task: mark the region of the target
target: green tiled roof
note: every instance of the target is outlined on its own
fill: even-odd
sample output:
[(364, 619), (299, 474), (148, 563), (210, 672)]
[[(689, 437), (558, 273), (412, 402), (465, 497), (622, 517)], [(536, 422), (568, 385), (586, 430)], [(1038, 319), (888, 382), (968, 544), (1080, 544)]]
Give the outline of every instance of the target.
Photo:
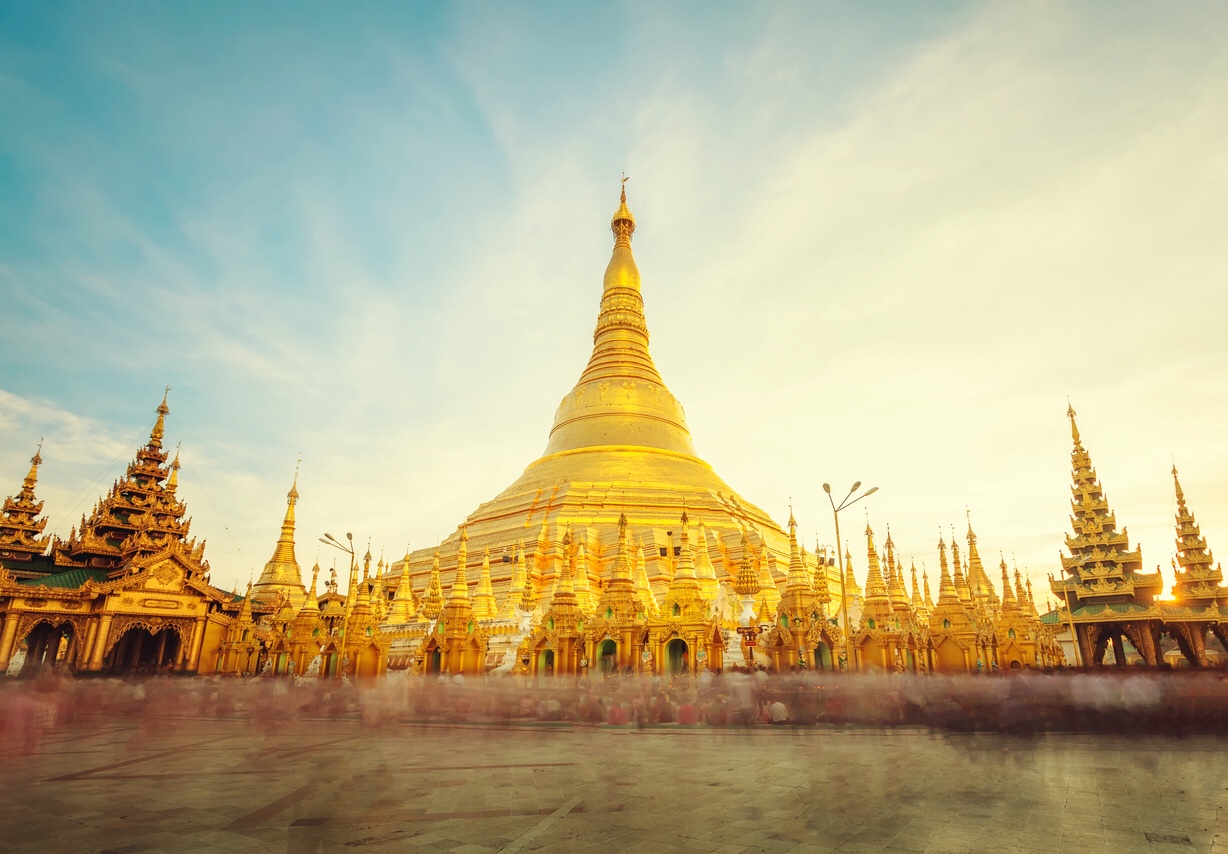
[(101, 583), (108, 580), (108, 572), (104, 569), (79, 568), (63, 572), (49, 575), (41, 578), (29, 579), (18, 582), (24, 586), (36, 587), (42, 585), (50, 588), (73, 589), (80, 588), (86, 581), (91, 580)]

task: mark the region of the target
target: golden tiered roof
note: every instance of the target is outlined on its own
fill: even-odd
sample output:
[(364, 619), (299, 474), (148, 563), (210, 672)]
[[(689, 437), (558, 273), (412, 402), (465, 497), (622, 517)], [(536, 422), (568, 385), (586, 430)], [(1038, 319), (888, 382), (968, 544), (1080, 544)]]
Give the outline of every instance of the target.
[(35, 556), (44, 554), (50, 543), (50, 535), (42, 535), (47, 523), (47, 518), (39, 518), (45, 503), (35, 498), (38, 470), (42, 462), (41, 443), (31, 459), (31, 466), (17, 495), (6, 498), (0, 518), (0, 559), (28, 561)]
[(1068, 407), (1073, 442), (1072, 459), (1072, 524), (1074, 536), (1066, 535), (1066, 545), (1071, 557), (1061, 556), (1062, 567), (1067, 576), (1053, 584), (1054, 593), (1076, 607), (1080, 601), (1124, 602), (1133, 598), (1147, 601), (1162, 590), (1162, 580), (1159, 573), (1143, 574), (1141, 549), (1130, 550), (1127, 531), (1117, 532), (1115, 516), (1110, 508), (1087, 451), (1082, 444), (1073, 408)]
[(1223, 580), (1222, 568), (1215, 561), (1192, 513), (1189, 509), (1174, 465), (1172, 470), (1177, 502), (1177, 508), (1175, 516), (1177, 549), (1174, 596), (1179, 602), (1184, 602), (1214, 599), (1225, 596), (1226, 592), (1220, 586)]
[[(191, 522), (185, 518), (186, 505), (176, 497), (178, 457), (168, 466), (168, 454), (162, 449), (168, 405), (165, 395), (156, 410), (157, 418), (146, 445), (138, 449), (135, 458), (127, 467), (124, 477), (114, 483), (109, 493), (100, 500), (88, 518), (83, 517), (79, 528), (74, 528), (67, 541), (58, 542), (54, 548), (56, 565), (62, 567), (87, 567), (105, 569), (112, 573), (121, 572), (134, 560), (149, 557), (175, 542), (185, 542)], [(191, 554), (203, 553), (203, 541), (198, 545), (194, 542), (184, 544)]]

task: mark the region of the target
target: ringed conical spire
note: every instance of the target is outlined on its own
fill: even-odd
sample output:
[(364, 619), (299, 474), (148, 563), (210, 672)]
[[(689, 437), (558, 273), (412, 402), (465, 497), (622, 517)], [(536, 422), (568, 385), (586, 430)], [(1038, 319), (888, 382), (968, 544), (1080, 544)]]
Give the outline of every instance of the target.
[(287, 508), (273, 555), (264, 567), (260, 577), (253, 587), (253, 595), (258, 605), (273, 601), (283, 591), (296, 606), (301, 606), (307, 594), (295, 553), (295, 508), (299, 495), (297, 488), (297, 468), (293, 483), (287, 495)]
[(636, 221), (627, 206), (624, 183), (619, 206), (610, 223), (616, 241), (603, 279), (603, 290), (591, 357), (576, 386), (564, 399), (558, 408), (545, 455), (585, 448), (609, 446), (642, 446), (696, 456), (681, 406), (665, 386), (648, 350), (649, 335), (643, 308), (640, 274), (630, 247)]

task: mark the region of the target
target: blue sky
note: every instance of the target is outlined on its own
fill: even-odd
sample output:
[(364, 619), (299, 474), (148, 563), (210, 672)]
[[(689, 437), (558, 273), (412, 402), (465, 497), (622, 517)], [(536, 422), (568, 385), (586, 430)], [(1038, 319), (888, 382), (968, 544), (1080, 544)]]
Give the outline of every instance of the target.
[(0, 453), (13, 492), (38, 437), (46, 435), (43, 495), (62, 534), (97, 497), (149, 426), (164, 384), (172, 386), (169, 437), (184, 444), (184, 492), (219, 581), (245, 579), (271, 552), (295, 460), (302, 454), (300, 560), (309, 566), (319, 532), (349, 530), (392, 553), (431, 544), (540, 454), (557, 400), (574, 384), (589, 351), (619, 174), (626, 170), (655, 357), (687, 411), (698, 449), (738, 491), (783, 520), (791, 496), (808, 541), (830, 539), (819, 483), (862, 479), (882, 487), (868, 510), (906, 551), (933, 565), (936, 535), (971, 508), (986, 555), (1013, 551), (1037, 580), (1053, 568), (1068, 522), (1068, 394), (1115, 508), (1155, 566), (1171, 554), (1171, 454), (1213, 547), (1228, 534), (1228, 447), (1223, 439), (1227, 254), (1221, 232), (1228, 209), (1228, 13), (1216, 3), (1163, 9), (1145, 4), (555, 4), (311, 4), (290, 10), (237, 4), (6, 5), (0, 11)]

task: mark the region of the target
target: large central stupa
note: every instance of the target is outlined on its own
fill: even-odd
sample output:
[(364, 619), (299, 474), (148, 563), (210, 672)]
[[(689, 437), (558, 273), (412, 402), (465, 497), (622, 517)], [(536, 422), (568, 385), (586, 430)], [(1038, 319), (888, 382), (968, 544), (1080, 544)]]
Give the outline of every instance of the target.
[[(611, 223), (615, 240), (612, 256), (605, 272), (592, 354), (579, 379), (557, 408), (545, 451), (512, 485), (470, 514), (461, 527), (438, 546), (413, 552), (408, 558), (415, 589), (422, 590), (439, 553), (445, 591), (455, 573), (463, 528), (467, 536), (468, 579), (475, 579), (488, 551), (493, 589), (501, 602), (512, 578), (512, 567), (522, 543), (526, 565), (546, 595), (561, 566), (563, 539), (568, 529), (583, 548), (583, 560), (594, 588), (607, 576), (617, 542), (619, 514), (627, 515), (633, 548), (641, 548), (648, 581), (659, 590), (668, 584), (681, 538), (679, 518), (686, 510), (701, 575), (721, 579), (736, 575), (744, 536), (773, 582), (783, 579), (788, 563), (788, 535), (762, 510), (739, 497), (695, 451), (682, 407), (657, 371), (651, 356), (639, 271), (630, 248), (636, 220), (627, 207), (625, 189)], [(388, 574), (395, 578), (402, 561)]]

